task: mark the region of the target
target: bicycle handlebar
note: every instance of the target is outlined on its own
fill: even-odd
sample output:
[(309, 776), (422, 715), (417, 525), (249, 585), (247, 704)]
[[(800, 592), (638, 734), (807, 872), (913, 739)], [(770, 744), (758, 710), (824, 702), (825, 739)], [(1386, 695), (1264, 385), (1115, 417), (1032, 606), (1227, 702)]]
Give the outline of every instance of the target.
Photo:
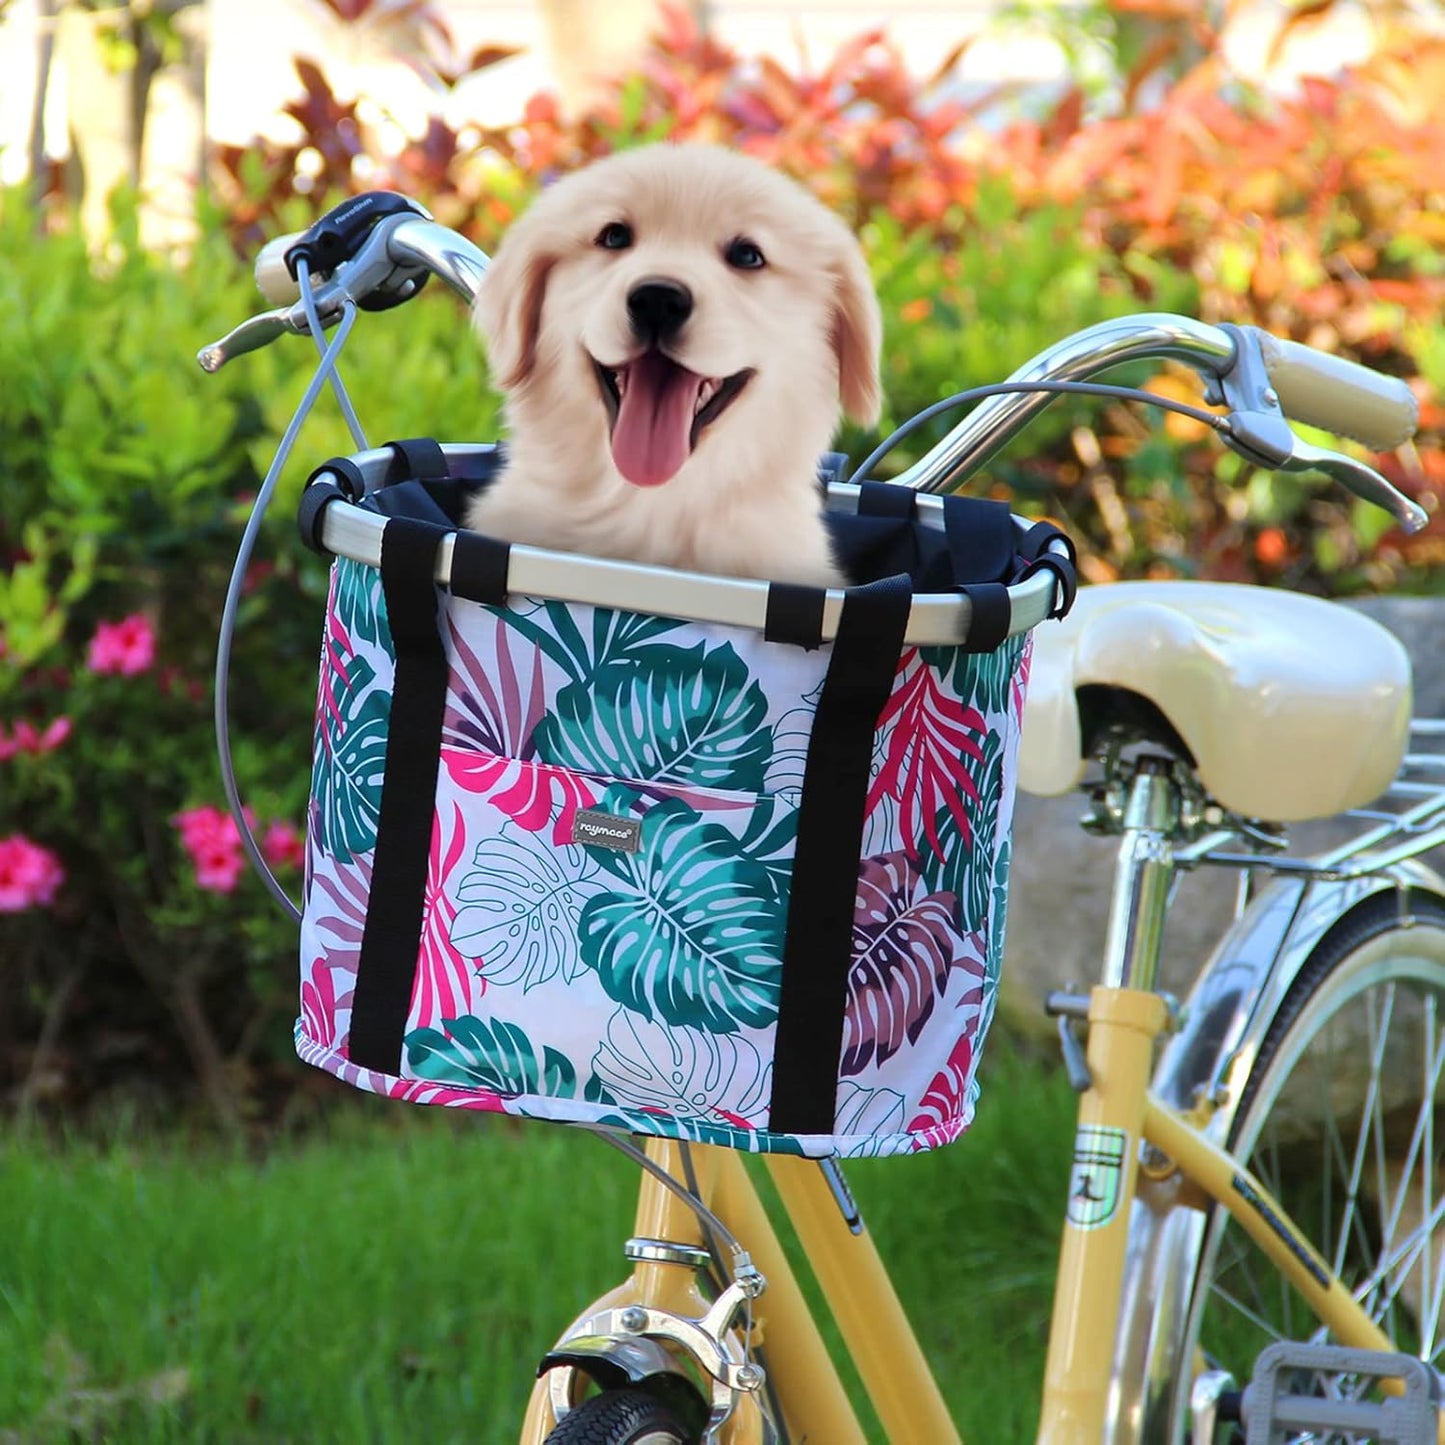
[(1250, 327), (1257, 340), (1266, 370), (1284, 414), (1298, 421), (1360, 442), (1376, 451), (1391, 451), (1411, 439), (1419, 423), (1418, 399), (1403, 381), (1383, 376), (1353, 362)]
[[(1218, 429), (1225, 442), (1255, 465), (1273, 470), (1321, 470), (1367, 501), (1384, 508), (1409, 532), (1426, 525), (1428, 515), (1367, 464), (1346, 454), (1312, 447), (1292, 433), (1289, 417), (1386, 451), (1404, 444), (1418, 425), (1418, 405), (1407, 384), (1320, 351), (1249, 327), (1216, 326), (1173, 314), (1147, 313), (1099, 323), (1062, 340), (1014, 372), (1009, 382), (1080, 381), (1123, 364), (1147, 360), (1179, 360), (1207, 380), (1206, 400), (1229, 408)], [(350, 254), (325, 269), (312, 295), (322, 326), (333, 326), (350, 306), (378, 309), (409, 299), (430, 275), (436, 275), (470, 305), (490, 262), (484, 252), (413, 205), (398, 213), (387, 197), (369, 229), (349, 234)], [(893, 480), (928, 493), (955, 489), (972, 476), (1051, 401), (1050, 393), (1000, 395), (980, 403), (927, 453)], [(358, 203), (348, 202), (302, 236), (271, 241), (256, 259), (257, 284), (277, 308), (252, 319), (198, 355), (203, 368), (213, 371), (237, 354), (266, 344), (285, 331), (307, 333), (310, 328), (297, 286), (294, 256), (300, 244), (322, 231), (329, 240), (338, 228), (329, 224)]]

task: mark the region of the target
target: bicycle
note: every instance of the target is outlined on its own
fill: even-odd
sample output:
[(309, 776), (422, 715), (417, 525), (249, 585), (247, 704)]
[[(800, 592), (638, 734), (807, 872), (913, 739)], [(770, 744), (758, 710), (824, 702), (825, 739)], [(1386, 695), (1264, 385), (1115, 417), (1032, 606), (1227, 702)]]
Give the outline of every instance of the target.
[[(1105, 955), (1096, 987), (1048, 997), (1080, 1108), (1038, 1437), (1049, 1445), (1227, 1442), (1379, 1440), (1414, 1445), (1443, 1438), (1436, 1370), (1445, 1267), (1435, 1110), (1445, 1058), (1436, 1012), (1445, 984), (1445, 882), (1418, 860), (1445, 836), (1444, 722), (1419, 721), (1407, 747), (1408, 673), (1387, 633), (1322, 602), (1224, 585), (1137, 583), (1096, 590), (1053, 635), (1040, 631), (1032, 688), (1043, 701), (1025, 735), (1023, 771), (1044, 792), (1081, 786), (1094, 805), (1085, 826), (1119, 841)], [(631, 1277), (590, 1306), (543, 1356), (521, 1440), (594, 1445), (705, 1440), (862, 1442), (864, 1436), (747, 1171), (733, 1151), (653, 1138), (644, 1151), (616, 1140), (642, 1167)], [(1152, 314), (1097, 325), (1052, 347), (1000, 385), (899, 480), (923, 493), (958, 486), (1061, 391), (1121, 391), (1087, 379), (1123, 363), (1169, 359), (1200, 371), (1221, 414), (1194, 412), (1254, 466), (1325, 472), (1415, 529), (1424, 515), (1363, 461), (1299, 441), (1286, 418), (1322, 425), (1382, 449), (1403, 443), (1415, 424), (1408, 389), (1356, 366), (1251, 330)], [(432, 274), (470, 301), (487, 258), (402, 197), (350, 201), (313, 228), (301, 253), (289, 237), (263, 252), (257, 274), (279, 305), (200, 354), (208, 370), (285, 332), (311, 334), (323, 358), (259, 497), (237, 561), (235, 592), (280, 467), (357, 314), (409, 299)], [(766, 1164), (890, 1442), (959, 1439), (836, 1161), (768, 1155)], [(1183, 1005), (1157, 990), (1162, 928), (1178, 873), (1206, 865), (1240, 872), (1237, 913)], [(367, 450), (339, 385), (361, 452), (319, 471), (302, 502), (303, 526), (330, 552), (374, 566), (380, 552), (380, 519), (335, 502), (341, 483), (366, 490), (397, 464), (394, 448)], [(1312, 857), (1290, 856), (1280, 822), (1339, 813), (1361, 825), (1351, 841)], [(226, 680), (233, 606), (227, 606), (218, 661), (217, 733), (229, 798), (253, 854), (228, 760)], [(1294, 691), (1262, 689), (1246, 672), (1288, 641)], [(1342, 676), (1344, 719), (1311, 711)], [(1167, 665), (1191, 630), (1198, 634), (1184, 674)]]

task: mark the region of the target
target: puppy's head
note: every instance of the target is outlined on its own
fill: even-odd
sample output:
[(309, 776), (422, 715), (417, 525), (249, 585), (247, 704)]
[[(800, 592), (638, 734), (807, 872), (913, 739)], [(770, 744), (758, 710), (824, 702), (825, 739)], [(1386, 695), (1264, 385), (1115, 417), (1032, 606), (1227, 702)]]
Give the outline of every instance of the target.
[(794, 182), (754, 160), (716, 147), (660, 144), (614, 155), (560, 180), (540, 196), (504, 238), (480, 290), (475, 317), (487, 343), (494, 382), (507, 395), (514, 433), (535, 426), (563, 428), (635, 486), (655, 486), (704, 464), (708, 478), (724, 477), (730, 451), (748, 466), (761, 437), (777, 452), (809, 453), (808, 466), (828, 444), (841, 410), (865, 424), (878, 416), (880, 323), (877, 303), (859, 247), (843, 222)]

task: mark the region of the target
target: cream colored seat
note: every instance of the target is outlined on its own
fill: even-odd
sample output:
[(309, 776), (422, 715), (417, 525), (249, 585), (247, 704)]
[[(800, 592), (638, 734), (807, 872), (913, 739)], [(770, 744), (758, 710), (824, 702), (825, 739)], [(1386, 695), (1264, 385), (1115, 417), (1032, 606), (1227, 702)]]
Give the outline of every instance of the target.
[(1077, 785), (1085, 766), (1077, 689), (1094, 683), (1139, 694), (1155, 704), (1190, 750), (1208, 793), (1233, 812), (1278, 823), (1321, 817), (1377, 799), (1393, 778), (1405, 751), (1412, 699), (1409, 657), (1391, 633), (1354, 610), (1298, 594), (1234, 584), (1138, 581), (1081, 589), (1069, 618), (1037, 627), (1020, 752), (1019, 785), (1028, 792), (1056, 796)]

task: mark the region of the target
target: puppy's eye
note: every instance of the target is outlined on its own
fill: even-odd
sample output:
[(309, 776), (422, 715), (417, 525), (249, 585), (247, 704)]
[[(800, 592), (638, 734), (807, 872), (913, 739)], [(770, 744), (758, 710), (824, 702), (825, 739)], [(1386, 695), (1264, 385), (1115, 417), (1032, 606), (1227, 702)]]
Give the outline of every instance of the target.
[(761, 269), (767, 264), (759, 246), (744, 238), (737, 238), (730, 243), (726, 250), (724, 258), (727, 264), (737, 269)]
[(631, 247), (634, 237), (631, 227), (621, 222), (611, 222), (598, 233), (594, 244), (601, 248), (611, 250), (622, 250)]

